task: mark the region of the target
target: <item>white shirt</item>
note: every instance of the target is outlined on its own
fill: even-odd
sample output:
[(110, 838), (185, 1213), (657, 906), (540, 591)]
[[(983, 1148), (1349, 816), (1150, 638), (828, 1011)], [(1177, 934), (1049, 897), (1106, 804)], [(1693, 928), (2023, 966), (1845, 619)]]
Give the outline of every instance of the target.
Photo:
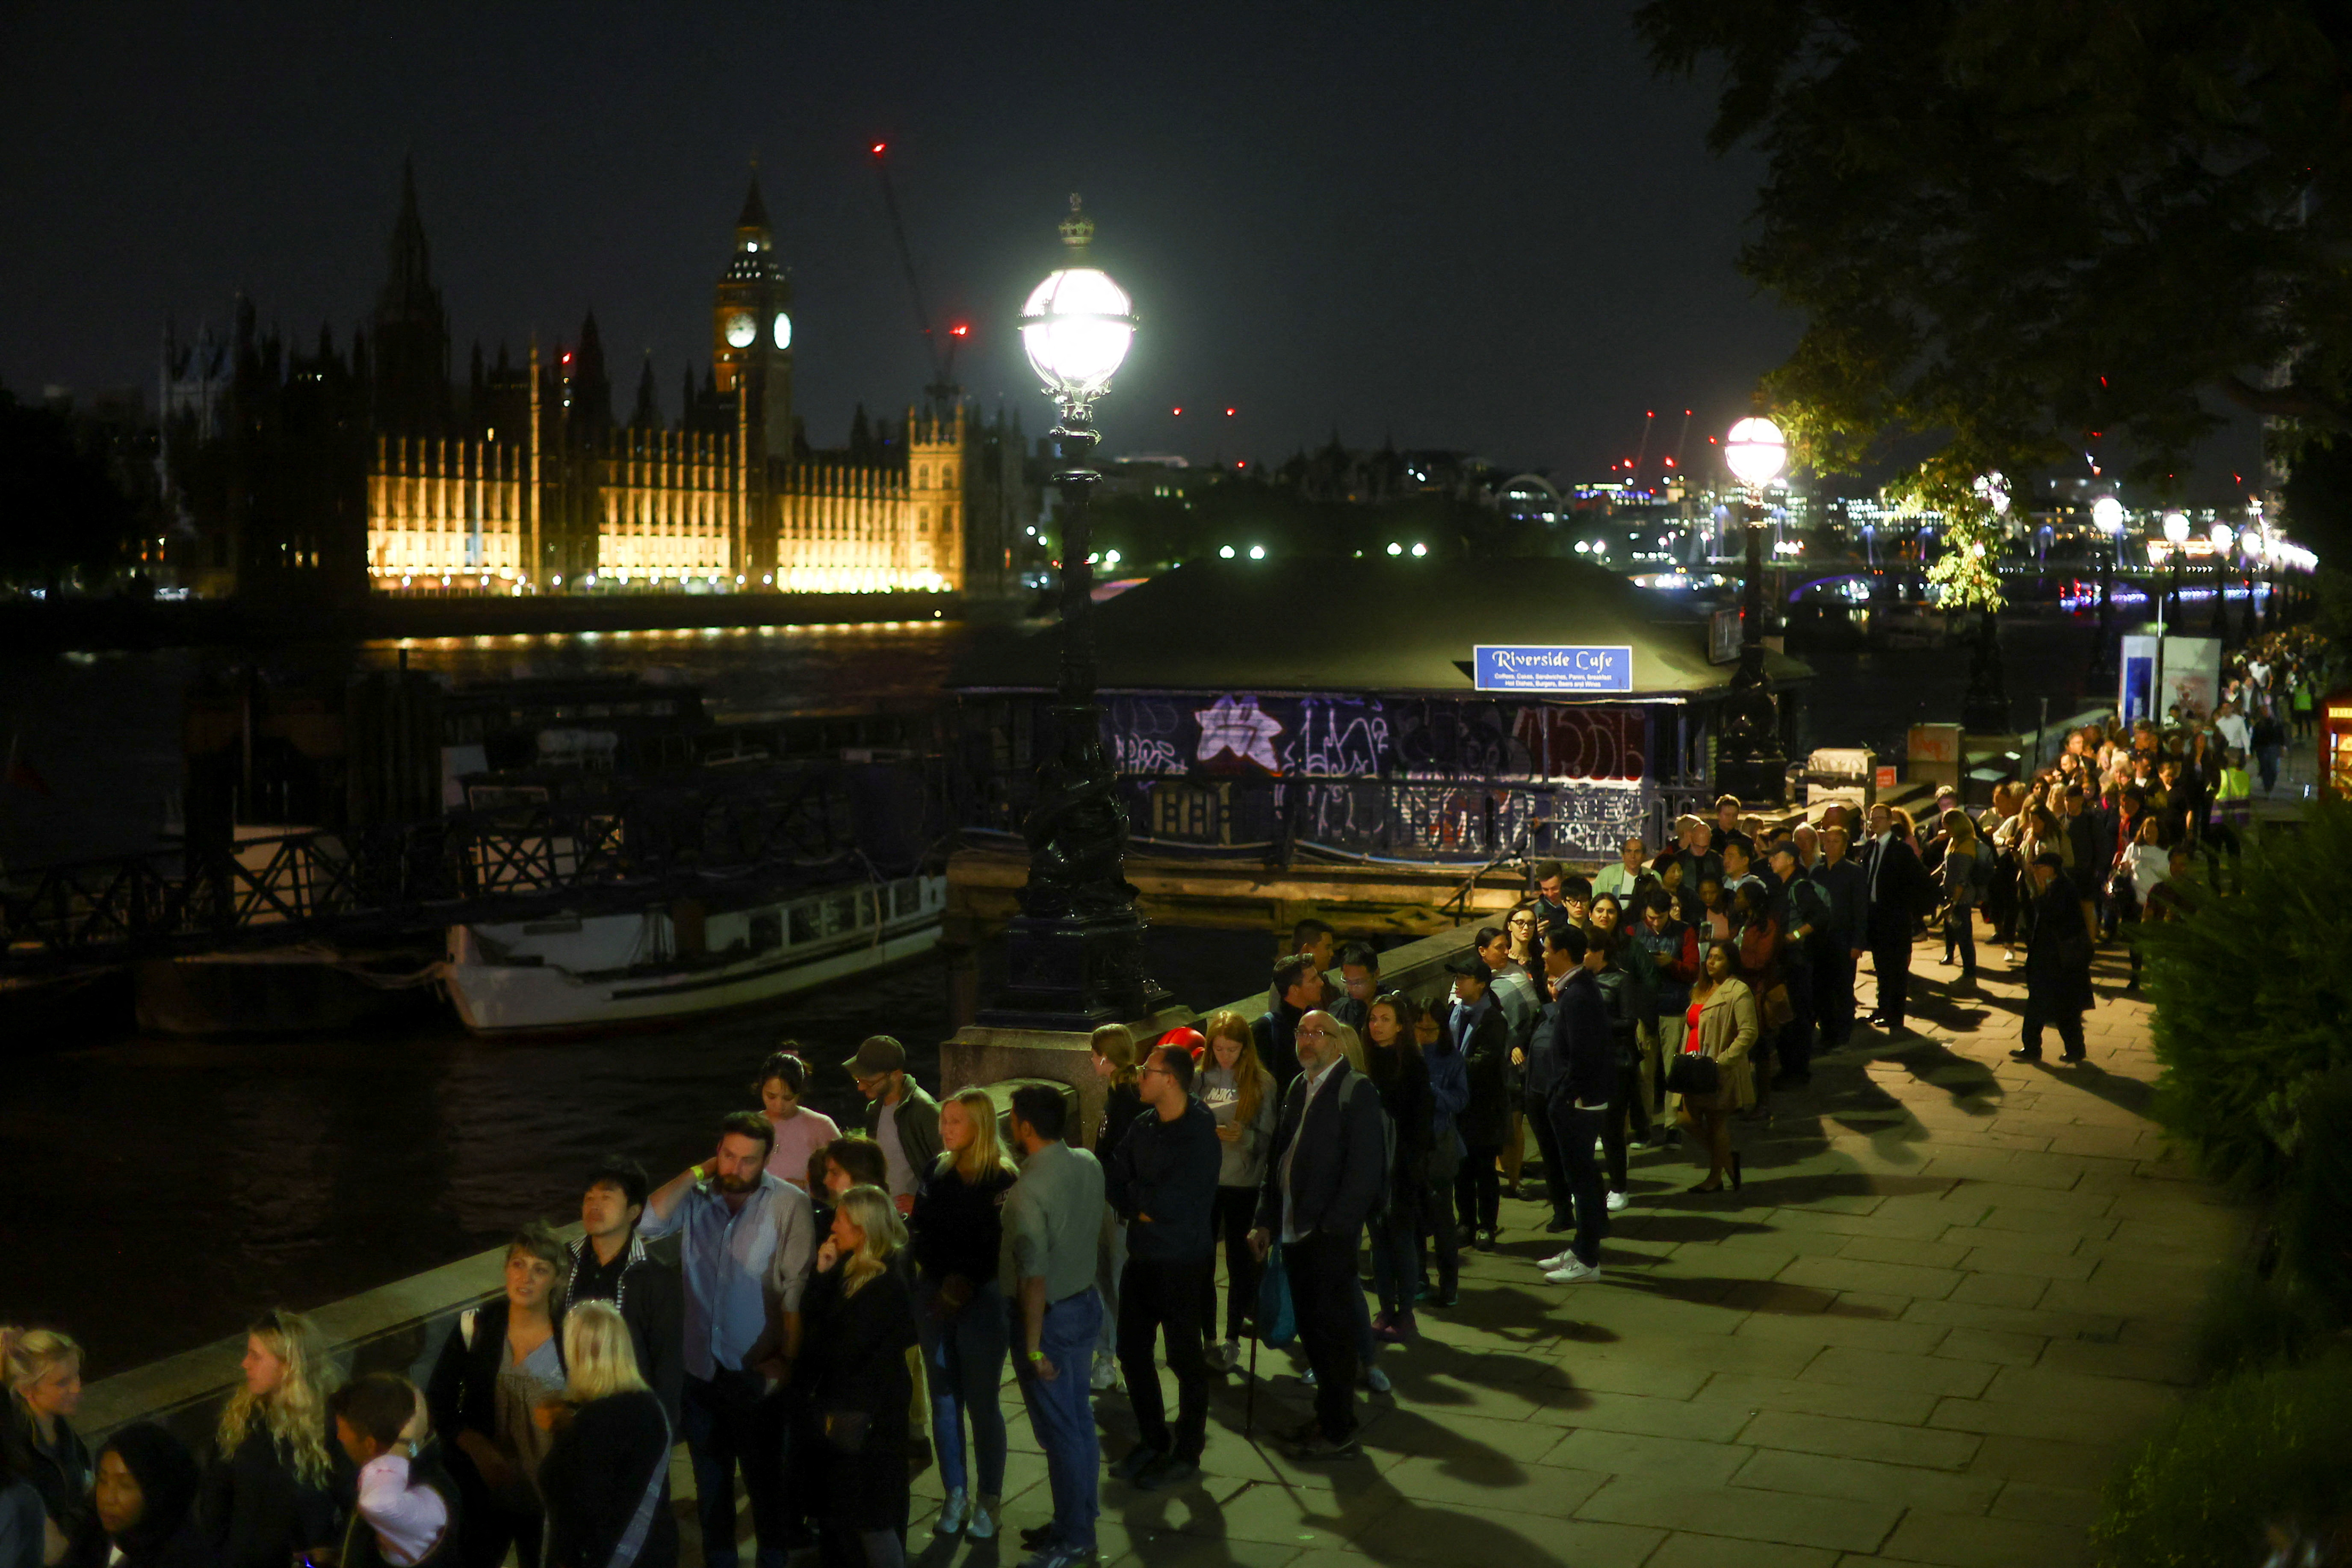
[(411, 1484), (409, 1457), (396, 1451), (380, 1455), (360, 1469), (357, 1479), (357, 1509), (362, 1519), (374, 1531), (385, 1560), (404, 1568), (418, 1562), (432, 1550), (448, 1523), (447, 1507), (437, 1492), (428, 1486)]

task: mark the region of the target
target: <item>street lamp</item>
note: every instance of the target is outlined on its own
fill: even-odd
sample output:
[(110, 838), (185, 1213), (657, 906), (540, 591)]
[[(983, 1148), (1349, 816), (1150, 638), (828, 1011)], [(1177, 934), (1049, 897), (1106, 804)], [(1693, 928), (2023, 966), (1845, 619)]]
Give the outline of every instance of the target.
[(1777, 709), (1764, 672), (1761, 540), (1765, 521), (1761, 489), (1782, 471), (1788, 456), (1786, 437), (1770, 419), (1753, 416), (1734, 424), (1725, 443), (1726, 463), (1748, 493), (1743, 506), (1746, 541), (1739, 666), (1732, 680), (1717, 760), (1717, 787), (1748, 803), (1778, 805), (1785, 791), (1785, 761), (1780, 747)]
[(2190, 522), (2184, 512), (2174, 510), (2164, 514), (2161, 525), (2168, 545), (2169, 585), (2168, 590), (2168, 612), (2163, 618), (2168, 624), (2182, 615), (2181, 580), (2186, 544), (2189, 537)]
[(2111, 670), (2110, 653), (2113, 628), (2112, 580), (2125, 520), (2125, 509), (2118, 499), (2111, 495), (2097, 498), (2091, 506), (2093, 522), (2102, 538), (2100, 553), (2099, 604), (2091, 668), (2094, 672)]
[(1144, 972), (1143, 921), (1122, 868), (1129, 825), (1101, 737), (1091, 621), (1089, 498), (1101, 477), (1084, 464), (1099, 439), (1089, 416), (1131, 347), (1137, 323), (1129, 295), (1090, 260), (1094, 226), (1074, 194), (1069, 216), (1060, 225), (1064, 263), (1032, 291), (1021, 311), (1020, 331), (1025, 353), (1061, 416), (1050, 435), (1064, 467), (1052, 479), (1061, 495), (1059, 606), (1062, 644), (1055, 697), (1050, 710), (1051, 752), (1038, 764), (1035, 798), (1022, 828), (1030, 852), (1030, 871), (1008, 931), (1007, 981), (995, 1006), (979, 1014), (982, 1025), (1075, 1031), (1147, 1017), (1160, 995)]

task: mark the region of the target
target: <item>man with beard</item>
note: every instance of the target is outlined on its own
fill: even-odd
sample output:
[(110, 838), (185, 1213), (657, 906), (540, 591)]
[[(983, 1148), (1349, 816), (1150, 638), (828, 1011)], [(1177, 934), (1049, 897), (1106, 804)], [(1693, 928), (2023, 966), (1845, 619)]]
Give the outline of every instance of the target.
[(2080, 1063), (2086, 1058), (2083, 1016), (2094, 1003), (2090, 977), (2091, 944), (2088, 928), (2081, 918), (2076, 893), (2055, 852), (2039, 855), (2026, 870), (2032, 897), (2026, 915), (2029, 924), (2021, 1047), (2010, 1053), (2012, 1060), (2033, 1063), (2042, 1060), (2041, 1039), (2044, 1025), (2055, 1025), (2066, 1063)]
[(640, 1233), (650, 1240), (678, 1232), (685, 1290), (682, 1425), (695, 1475), (705, 1568), (736, 1568), (733, 1482), (739, 1468), (752, 1509), (760, 1568), (782, 1568), (793, 1544), (783, 1488), (785, 1428), (778, 1395), (800, 1344), (800, 1302), (815, 1248), (808, 1196), (764, 1169), (772, 1147), (772, 1127), (762, 1113), (740, 1110), (723, 1118), (716, 1153), (651, 1194)]

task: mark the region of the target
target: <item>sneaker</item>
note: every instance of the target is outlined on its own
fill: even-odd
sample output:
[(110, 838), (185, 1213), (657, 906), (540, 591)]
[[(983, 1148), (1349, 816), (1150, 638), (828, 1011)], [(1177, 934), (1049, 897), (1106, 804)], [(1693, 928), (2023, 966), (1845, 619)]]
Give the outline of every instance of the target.
[(1041, 1548), (1021, 1563), (1020, 1568), (1079, 1568), (1098, 1563), (1097, 1549), (1091, 1546), (1083, 1548), (1049, 1545)]
[(1111, 1392), (1118, 1387), (1118, 1373), (1115, 1358), (1097, 1352), (1093, 1360), (1090, 1379), (1090, 1388), (1097, 1393)]
[(1496, 1243), (1496, 1232), (1492, 1229), (1485, 1229), (1478, 1233), (1475, 1245), (1477, 1250), (1490, 1252), (1494, 1250)]
[(1318, 1379), (1315, 1370), (1310, 1366), (1306, 1368), (1297, 1374), (1300, 1383), (1310, 1388), (1318, 1385)]
[(940, 1512), (933, 1524), (933, 1534), (954, 1536), (964, 1528), (967, 1517), (968, 1504), (967, 1492), (959, 1487), (949, 1493)]
[(1386, 1373), (1376, 1365), (1367, 1364), (1363, 1379), (1364, 1385), (1373, 1393), (1385, 1394), (1392, 1392), (1392, 1383)]
[(1535, 1265), (1539, 1270), (1547, 1272), (1559, 1268), (1574, 1258), (1573, 1248), (1569, 1248), (1549, 1258), (1538, 1260)]
[(1306, 1461), (1360, 1458), (1361, 1452), (1359, 1443), (1352, 1432), (1347, 1438), (1334, 1440), (1325, 1436), (1318, 1429), (1313, 1436), (1294, 1446), (1291, 1456), (1296, 1459)]
[(986, 1541), (993, 1538), (997, 1530), (995, 1499), (982, 1497), (975, 1500), (964, 1528), (964, 1537), (970, 1541)]
[(1055, 1526), (1049, 1521), (1040, 1525), (1024, 1528), (1020, 1532), (1020, 1542), (1024, 1549), (1034, 1552), (1048, 1548), (1055, 1539)]
[(1607, 1194), (1605, 1204), (1606, 1211), (1612, 1214), (1622, 1212), (1630, 1205), (1630, 1195), (1622, 1191), (1612, 1190)]
[(1596, 1280), (1601, 1277), (1597, 1267), (1586, 1265), (1571, 1256), (1563, 1265), (1546, 1273), (1547, 1282), (1563, 1285)]
[(2008, 1054), (2009, 1059), (2019, 1062), (2039, 1062), (2042, 1058), (2040, 1051), (2020, 1048), (2011, 1050)]
[(1459, 1286), (1455, 1284), (1443, 1289), (1433, 1300), (1431, 1304), (1441, 1309), (1451, 1309), (1459, 1306), (1460, 1298)]
[(1230, 1373), (1239, 1365), (1241, 1355), (1238, 1342), (1228, 1340), (1213, 1345), (1208, 1353), (1211, 1365), (1217, 1371)]

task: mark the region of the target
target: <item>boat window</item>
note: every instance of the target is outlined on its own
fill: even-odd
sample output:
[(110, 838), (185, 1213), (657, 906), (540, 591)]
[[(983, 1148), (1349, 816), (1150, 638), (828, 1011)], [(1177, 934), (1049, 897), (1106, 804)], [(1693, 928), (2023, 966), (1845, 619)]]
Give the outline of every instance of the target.
[(781, 911), (770, 910), (752, 913), (750, 919), (750, 949), (754, 952), (772, 951), (783, 946), (782, 918)]
[(862, 901), (856, 894), (833, 897), (826, 900), (825, 928), (828, 934), (853, 930), (857, 923), (857, 908)]
[(818, 935), (818, 910), (813, 901), (802, 901), (791, 905), (788, 910), (790, 939), (793, 943), (803, 943), (815, 940)]

